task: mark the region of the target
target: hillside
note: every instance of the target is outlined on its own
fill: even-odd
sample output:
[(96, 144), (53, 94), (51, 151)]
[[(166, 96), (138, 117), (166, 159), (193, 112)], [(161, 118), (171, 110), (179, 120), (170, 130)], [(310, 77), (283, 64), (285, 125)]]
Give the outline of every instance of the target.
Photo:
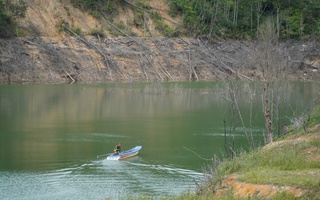
[(196, 38), (176, 35), (185, 31), (182, 27), (182, 19), (177, 15), (173, 18), (169, 13), (169, 8), (165, 1), (156, 0), (134, 1), (120, 1), (112, 7), (112, 12), (93, 17), (94, 13), (83, 10), (81, 6), (72, 4), (70, 0), (63, 1), (57, 0), (48, 1), (42, 0), (26, 0), (27, 6), (26, 18), (19, 19), (17, 34), (20, 37), (9, 39), (0, 39), (0, 83), (32, 83), (36, 82), (47, 83), (92, 83), (116, 81), (185, 81), (234, 79), (245, 80), (262, 80), (278, 78), (285, 78), (291, 80), (317, 80), (319, 76), (319, 52), (320, 44), (313, 40), (302, 42), (291, 42), (275, 43), (270, 40), (258, 41), (244, 40), (240, 41), (230, 40), (214, 40), (205, 36), (200, 36)]
[[(125, 3), (118, 3), (114, 5), (116, 10), (109, 15), (105, 12), (106, 18), (100, 16), (96, 18), (87, 11), (82, 10), (80, 6), (72, 4), (70, 0), (63, 1), (57, 0), (48, 1), (42, 0), (26, 0), (28, 7), (25, 19), (20, 20), (20, 25), (25, 30), (31, 32), (28, 34), (45, 37), (60, 37), (66, 35), (60, 26), (61, 22), (64, 21), (68, 23), (71, 28), (78, 28), (84, 36), (92, 35), (93, 31), (102, 29), (103, 34), (107, 38), (121, 36), (126, 36), (120, 33), (114, 33), (115, 31), (110, 27), (115, 26), (121, 29), (121, 25), (124, 26), (123, 32), (130, 33), (134, 33), (133, 35), (140, 37), (146, 36), (150, 36), (150, 33), (146, 33), (148, 28), (142, 26), (137, 22), (144, 13), (141, 9), (134, 7), (133, 1), (122, 1)], [(150, 9), (155, 11), (166, 18), (164, 23), (172, 27), (176, 24), (181, 23), (181, 20), (177, 18), (171, 18), (167, 12), (169, 9), (167, 5), (162, 1), (159, 0), (155, 1), (149, 1)], [(145, 21), (150, 31), (156, 37), (162, 35), (156, 29), (152, 19), (148, 16), (149, 12), (146, 12)]]
[[(251, 197), (258, 198), (266, 198), (271, 199), (275, 198), (284, 199), (291, 199), (295, 198), (304, 199), (320, 199), (320, 194), (318, 189), (320, 186), (320, 164), (320, 125), (314, 126), (312, 131), (292, 136), (285, 139), (266, 146), (254, 155), (260, 158), (254, 158), (256, 159), (261, 159), (265, 162), (263, 166), (254, 166), (259, 164), (259, 162), (251, 163), (252, 167), (242, 171), (233, 173), (222, 180), (220, 187), (215, 191), (215, 195), (218, 196), (226, 195), (228, 192), (232, 191), (233, 196), (237, 198), (247, 198)], [(246, 158), (243, 161), (252, 162), (255, 160)]]

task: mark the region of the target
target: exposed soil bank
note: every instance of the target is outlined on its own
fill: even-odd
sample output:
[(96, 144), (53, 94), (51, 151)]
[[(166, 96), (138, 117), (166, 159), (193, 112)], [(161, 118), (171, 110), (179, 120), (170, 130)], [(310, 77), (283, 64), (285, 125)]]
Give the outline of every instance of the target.
[[(28, 6), (25, 19), (19, 19), (19, 30), (29, 37), (23, 37), (6, 40), (0, 39), (0, 83), (69, 83), (73, 82), (88, 83), (94, 83), (116, 81), (184, 81), (237, 79), (244, 80), (269, 80), (274, 78), (301, 80), (319, 80), (320, 43), (316, 40), (304, 43), (275, 43), (271, 41), (215, 41), (206, 37), (190, 38), (163, 38), (161, 32), (151, 17), (145, 17), (143, 26), (137, 26), (135, 19), (140, 19), (142, 10), (137, 11), (128, 0), (118, 4), (112, 15), (96, 18), (72, 4), (70, 0), (61, 1), (57, 0), (46, 1), (42, 0), (25, 0)], [(180, 16), (172, 17), (169, 13), (170, 9), (164, 0), (148, 1), (151, 10), (161, 15), (163, 19), (162, 23), (174, 30), (178, 29), (183, 23)], [(93, 33), (103, 31), (103, 37)], [(118, 30), (121, 23), (122, 29)], [(128, 35), (137, 35), (133, 37)]]
[(301, 44), (295, 43), (284, 43), (272, 45), (256, 41), (212, 41), (205, 38), (155, 38), (131, 37), (99, 38), (92, 36), (83, 37), (62, 36), (58, 37), (37, 37), (19, 38), (8, 40), (0, 40), (0, 83), (4, 84), (9, 83), (67, 83), (71, 82), (92, 83), (119, 81), (170, 81), (223, 80), (227, 79), (252, 80), (267, 80), (277, 78), (292, 80), (319, 80), (320, 58), (319, 54), (320, 44), (313, 42)]

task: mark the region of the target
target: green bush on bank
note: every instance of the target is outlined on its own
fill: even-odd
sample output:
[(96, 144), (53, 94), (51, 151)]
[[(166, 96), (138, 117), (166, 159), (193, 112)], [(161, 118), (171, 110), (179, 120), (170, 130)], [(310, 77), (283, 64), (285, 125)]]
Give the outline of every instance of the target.
[[(118, 0), (71, 0), (71, 3), (75, 6), (87, 11), (93, 16), (97, 18), (100, 18), (101, 16), (101, 12), (102, 12), (108, 15), (112, 16), (116, 15), (117, 6), (119, 2)], [(120, 3), (122, 2), (121, 0)]]
[(0, 37), (7, 37), (11, 36), (14, 30), (15, 25), (14, 24), (13, 20), (6, 12), (4, 8), (4, 5), (2, 1), (0, 1)]
[(22, 35), (22, 31), (17, 28), (16, 19), (25, 17), (27, 6), (25, 2), (26, 1), (19, 1), (19, 2), (15, 4), (8, 0), (0, 0), (0, 38), (5, 38), (17, 36), (21, 36)]

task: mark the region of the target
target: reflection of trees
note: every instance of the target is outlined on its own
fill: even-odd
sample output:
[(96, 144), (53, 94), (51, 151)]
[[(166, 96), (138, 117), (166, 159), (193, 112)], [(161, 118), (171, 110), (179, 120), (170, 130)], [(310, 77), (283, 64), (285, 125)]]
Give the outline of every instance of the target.
[[(274, 137), (279, 137), (282, 135), (287, 133), (287, 126), (290, 122), (296, 113), (303, 113), (307, 110), (311, 111), (310, 107), (316, 102), (314, 102), (318, 95), (312, 84), (307, 87), (306, 88), (305, 83), (295, 84), (278, 80), (271, 83), (267, 82), (260, 84), (254, 83), (226, 82), (226, 92), (222, 95), (226, 100), (226, 104), (229, 104), (229, 111), (226, 115), (227, 122), (223, 120), (225, 127), (225, 151), (228, 157), (234, 155), (234, 144), (235, 146), (234, 134), (239, 133), (236, 129), (238, 126), (242, 128), (247, 140), (247, 145), (254, 149), (254, 141), (252, 135), (252, 129), (258, 121), (256, 116), (264, 117), (265, 128), (263, 132), (265, 143), (269, 143), (273, 141)], [(232, 137), (232, 141), (227, 141), (226, 137), (228, 133)], [(262, 107), (261, 104), (261, 96), (262, 98)]]
[[(129, 84), (121, 86), (99, 85), (43, 85), (21, 86), (3, 86), (0, 90), (1, 121), (0, 119), (1, 134), (8, 132), (8, 137), (13, 138), (6, 144), (1, 139), (1, 147), (11, 146), (11, 151), (6, 153), (10, 157), (18, 156), (12, 162), (18, 161), (17, 165), (21, 164), (20, 160), (28, 160), (31, 155), (71, 156), (85, 154), (95, 148), (94, 143), (84, 141), (80, 150), (78, 145), (72, 142), (80, 138), (87, 139), (85, 134), (108, 129), (112, 126), (113, 130), (125, 132), (129, 134), (142, 134), (151, 146), (167, 145), (172, 146), (174, 142), (181, 139), (181, 135), (191, 130), (198, 130), (202, 128), (219, 126), (223, 127), (223, 117), (229, 120), (227, 111), (228, 103), (222, 97), (225, 91), (224, 86), (218, 86), (210, 83), (200, 88), (183, 88), (183, 82), (174, 87), (165, 87), (161, 84), (149, 84), (141, 85)], [(292, 112), (297, 113), (299, 109), (304, 109), (309, 99), (313, 99), (315, 94), (319, 95), (316, 83), (299, 83), (286, 86), (286, 93), (276, 89), (277, 94), (285, 94), (286, 98), (280, 99), (291, 108), (279, 114), (283, 117), (290, 117)], [(257, 93), (253, 96), (248, 89), (249, 85), (240, 85), (237, 89), (237, 95), (238, 106), (243, 115), (243, 124), (249, 124), (249, 108), (248, 95), (252, 96), (252, 102), (253, 123), (260, 123), (264, 120), (261, 111), (261, 102), (262, 88), (257, 87)], [(64, 138), (73, 137), (67, 143), (55, 142), (50, 139), (58, 137)], [(185, 141), (188, 148), (195, 142), (189, 138)], [(206, 140), (204, 145), (209, 146), (212, 141)], [(233, 130), (242, 133), (240, 129)], [(34, 159), (41, 163), (41, 159)], [(69, 133), (75, 133), (72, 137)]]
[[(160, 93), (150, 93), (146, 86), (131, 88), (106, 88), (102, 86), (31, 86), (28, 88), (18, 88), (10, 90), (9, 95), (1, 97), (1, 103), (4, 107), (1, 112), (2, 117), (15, 121), (16, 120), (27, 126), (31, 123), (37, 123), (40, 127), (41, 124), (64, 123), (73, 122), (78, 123), (100, 119), (105, 120), (115, 118), (120, 118), (140, 116), (151, 117), (166, 112), (173, 114), (183, 111), (189, 111), (205, 109), (213, 105), (221, 105), (222, 108), (225, 103), (220, 94), (223, 93), (223, 89), (214, 88), (190, 89), (190, 88), (178, 90), (176, 89), (159, 87)], [(302, 106), (306, 99), (310, 99), (316, 92), (317, 87), (310, 83), (302, 83), (300, 84), (289, 84), (287, 90), (288, 100), (293, 107)], [(246, 102), (248, 93), (246, 87), (238, 88), (241, 95), (239, 96), (240, 108), (246, 105), (240, 102)], [(257, 103), (261, 103), (261, 97), (258, 90), (254, 100)], [(276, 92), (281, 94), (281, 91)]]

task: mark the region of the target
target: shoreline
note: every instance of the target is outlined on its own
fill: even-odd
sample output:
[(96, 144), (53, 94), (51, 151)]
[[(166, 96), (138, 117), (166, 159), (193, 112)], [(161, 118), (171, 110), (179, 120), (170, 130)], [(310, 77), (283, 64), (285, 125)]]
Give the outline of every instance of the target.
[(158, 81), (162, 82), (183, 81), (216, 81), (233, 80), (250, 81), (281, 80), (314, 81), (319, 80), (320, 55), (315, 52), (315, 45), (311, 42), (304, 44), (304, 51), (301, 51), (301, 43), (295, 42), (279, 43), (269, 49), (265, 47), (266, 43), (255, 41), (216, 41), (194, 38), (145, 38), (139, 37), (135, 38), (123, 37), (99, 39), (93, 36), (79, 38), (68, 36), (62, 37), (36, 37), (16, 38), (8, 40), (0, 39), (0, 61), (1, 65), (0, 72), (0, 84), (42, 83), (46, 84), (85, 83), (134, 82), (149, 82)]

